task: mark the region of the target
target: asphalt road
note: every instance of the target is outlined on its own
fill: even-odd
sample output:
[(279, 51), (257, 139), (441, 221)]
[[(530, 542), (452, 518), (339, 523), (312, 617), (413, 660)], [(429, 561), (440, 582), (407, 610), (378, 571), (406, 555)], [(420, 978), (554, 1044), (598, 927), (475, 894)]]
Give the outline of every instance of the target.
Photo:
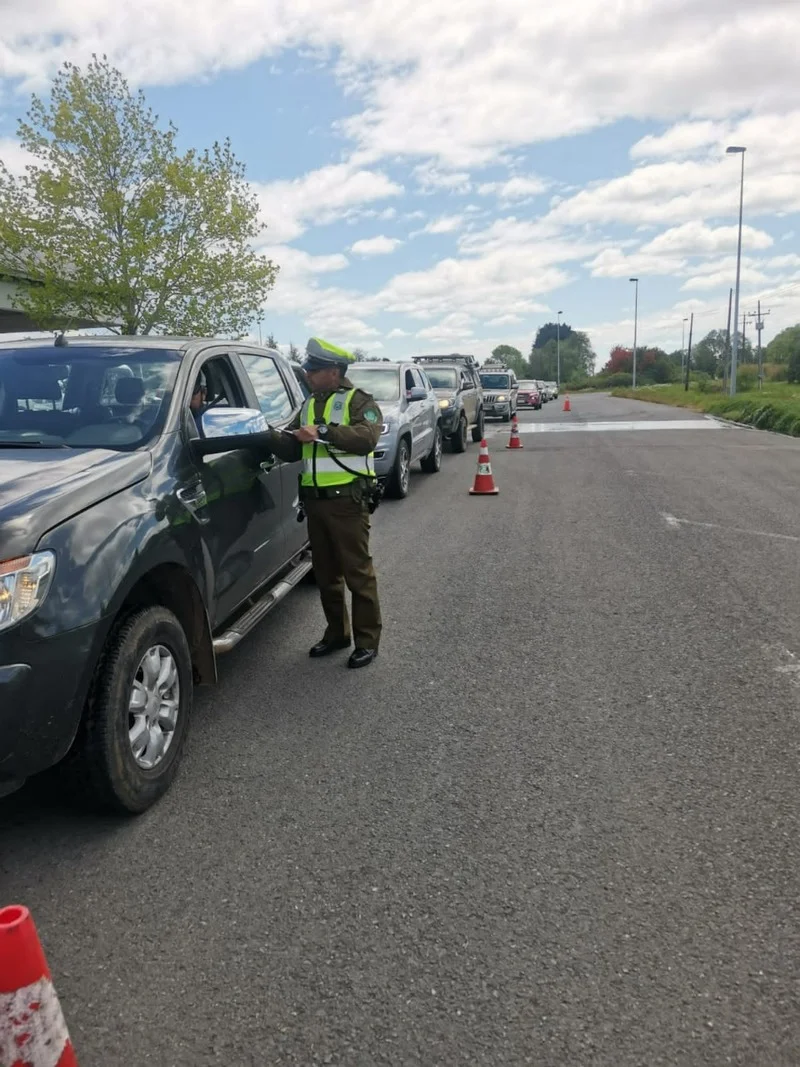
[[(385, 639), (380, 659), (367, 671), (347, 672), (344, 658), (311, 662), (305, 652), (322, 632), (315, 590), (301, 589), (223, 663), (220, 687), (202, 693), (181, 777), (158, 808), (131, 822), (71, 812), (39, 783), (0, 803), (0, 899), (28, 903), (38, 922), (82, 1067), (338, 1065), (787, 1065), (800, 1063), (800, 938), (798, 741), (800, 734), (800, 442), (744, 429), (712, 427), (698, 416), (695, 429), (523, 433), (524, 451), (505, 451), (506, 427), (489, 437), (498, 498), (469, 497), (478, 450), (446, 458), (440, 475), (416, 475), (408, 501), (384, 504), (376, 515), (374, 545), (384, 606)], [(603, 397), (575, 396), (570, 416), (555, 403), (522, 422), (685, 420), (688, 413)]]

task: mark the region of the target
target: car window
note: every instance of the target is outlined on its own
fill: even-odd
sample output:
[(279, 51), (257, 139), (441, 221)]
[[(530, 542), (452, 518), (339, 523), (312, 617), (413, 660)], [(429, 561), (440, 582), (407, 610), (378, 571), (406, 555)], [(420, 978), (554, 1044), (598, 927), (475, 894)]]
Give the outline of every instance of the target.
[(480, 375), (481, 381), (484, 388), (493, 389), (510, 389), (510, 384), (509, 375), (500, 373), (485, 373)]
[(253, 354), (240, 354), (240, 358), (254, 388), (260, 408), (268, 423), (279, 423), (287, 421), (293, 413), (294, 405), (275, 361), (272, 357)]
[(170, 402), (181, 357), (175, 350), (123, 345), (89, 345), (71, 344), (62, 348), (3, 348), (0, 352), (0, 442), (22, 441), (34, 447), (108, 448), (115, 450), (130, 450), (145, 444), (162, 430)]
[(378, 402), (388, 402), (400, 400), (400, 375), (398, 367), (373, 367), (361, 365), (349, 368), (348, 378), (354, 386), (370, 394)]
[(433, 388), (446, 389), (454, 389), (456, 386), (456, 377), (457, 371), (453, 368), (430, 368), (427, 372), (428, 377), (432, 384)]

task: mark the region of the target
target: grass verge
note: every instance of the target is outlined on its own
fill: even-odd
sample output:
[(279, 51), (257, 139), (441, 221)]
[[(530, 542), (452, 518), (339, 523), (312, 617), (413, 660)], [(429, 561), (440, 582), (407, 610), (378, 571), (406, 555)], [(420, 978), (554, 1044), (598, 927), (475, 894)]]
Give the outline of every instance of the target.
[(733, 397), (712, 391), (704, 391), (692, 385), (687, 392), (682, 385), (654, 386), (634, 389), (628, 388), (616, 388), (612, 390), (611, 396), (635, 399), (694, 410), (756, 427), (800, 438), (800, 387), (783, 383), (769, 383), (760, 391), (750, 391), (738, 393)]

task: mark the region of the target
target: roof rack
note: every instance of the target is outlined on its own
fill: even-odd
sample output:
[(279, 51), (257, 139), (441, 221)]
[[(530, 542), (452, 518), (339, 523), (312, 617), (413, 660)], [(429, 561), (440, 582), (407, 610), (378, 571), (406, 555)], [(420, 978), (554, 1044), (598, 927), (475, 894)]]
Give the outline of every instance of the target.
[(454, 353), (445, 355), (425, 355), (413, 357), (413, 363), (446, 363), (450, 362), (457, 363), (461, 363), (478, 368), (478, 364), (474, 357), (475, 356)]

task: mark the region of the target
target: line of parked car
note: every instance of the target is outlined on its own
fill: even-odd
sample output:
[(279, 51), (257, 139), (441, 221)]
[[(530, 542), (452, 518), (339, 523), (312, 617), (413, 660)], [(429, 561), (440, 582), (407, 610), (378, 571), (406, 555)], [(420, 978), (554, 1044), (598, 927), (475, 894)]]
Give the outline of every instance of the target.
[[(167, 790), (176, 772), (191, 715), (194, 686), (216, 682), (218, 656), (233, 648), (312, 571), (306, 526), (300, 519), (299, 462), (288, 463), (255, 448), (209, 454), (207, 440), (289, 425), (308, 392), (301, 369), (275, 350), (233, 341), (138, 337), (96, 337), (0, 344), (0, 795), (14, 790), (29, 776), (58, 765), (70, 792), (83, 791), (102, 806), (133, 813), (144, 811)], [(473, 357), (455, 355), (353, 365), (351, 381), (374, 395), (385, 417), (374, 466), (390, 493), (402, 499), (409, 491), (411, 463), (432, 474), (440, 470), (444, 445), (459, 453), (483, 437), (486, 418), (510, 419), (535, 394), (506, 367), (479, 368)], [(200, 379), (206, 391), (204, 408), (195, 406)]]

